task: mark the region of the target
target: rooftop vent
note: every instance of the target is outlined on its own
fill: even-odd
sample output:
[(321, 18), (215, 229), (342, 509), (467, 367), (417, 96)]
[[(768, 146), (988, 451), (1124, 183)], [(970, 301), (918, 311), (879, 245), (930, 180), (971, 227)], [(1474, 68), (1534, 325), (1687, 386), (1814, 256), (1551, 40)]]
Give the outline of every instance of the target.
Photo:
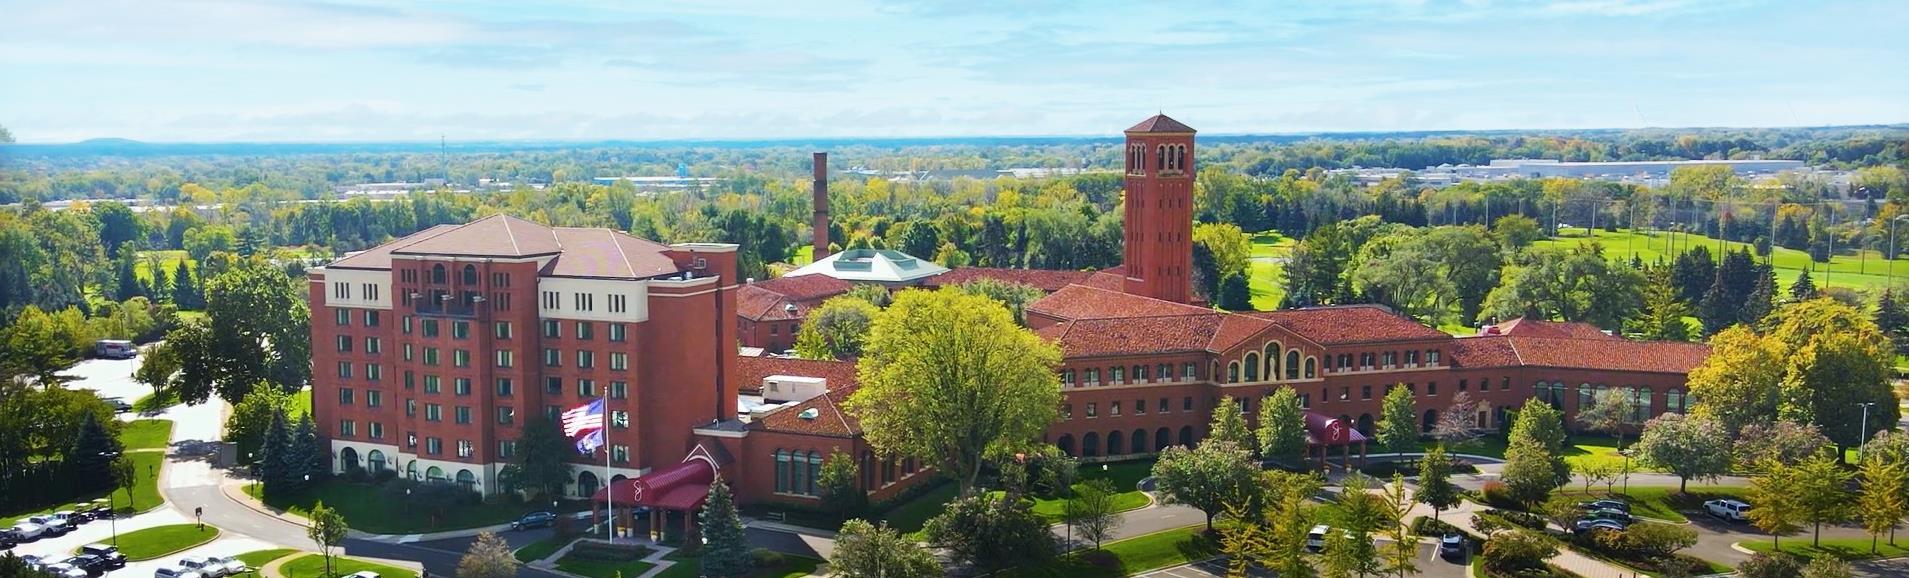
[(815, 420), (819, 415), (819, 411), (815, 408), (808, 408), (798, 414), (798, 418), (805, 420)]

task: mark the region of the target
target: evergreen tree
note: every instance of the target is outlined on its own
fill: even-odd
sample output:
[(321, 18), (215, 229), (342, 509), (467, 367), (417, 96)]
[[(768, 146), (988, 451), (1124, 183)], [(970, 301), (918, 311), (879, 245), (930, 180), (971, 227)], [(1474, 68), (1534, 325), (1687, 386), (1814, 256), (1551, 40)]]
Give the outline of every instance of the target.
[(173, 303), (181, 310), (200, 310), (204, 308), (204, 300), (203, 289), (193, 271), (188, 265), (186, 260), (182, 260), (177, 264), (172, 277), (173, 282), (172, 297)]
[(1212, 250), (1202, 243), (1194, 243), (1192, 247), (1192, 262), (1193, 284), (1197, 294), (1216, 304), (1220, 298), (1221, 282), (1222, 276)]
[(1659, 265), (1645, 269), (1650, 282), (1645, 291), (1645, 306), (1641, 316), (1636, 321), (1637, 330), (1646, 339), (1657, 340), (1690, 341), (1689, 328), (1683, 317), (1689, 314), (1688, 306), (1678, 298), (1678, 290), (1672, 281), (1672, 272)]
[(1679, 255), (1671, 266), (1670, 283), (1676, 288), (1679, 298), (1688, 305), (1700, 304), (1716, 277), (1716, 264), (1707, 248), (1700, 245)]
[(719, 474), (710, 486), (700, 521), (701, 536), (704, 541), (701, 557), (701, 568), (704, 576), (742, 576), (753, 570), (753, 561), (742, 524), (739, 517), (730, 488)]
[(510, 487), (519, 490), (526, 490), (543, 497), (554, 498), (562, 495), (563, 488), (570, 480), (568, 458), (578, 452), (570, 440), (564, 437), (556, 421), (542, 414), (535, 414), (526, 420), (523, 431), (519, 436), (516, 461), (505, 468), (500, 475)]
[(1254, 308), (1251, 303), (1251, 293), (1248, 281), (1244, 273), (1227, 275), (1221, 283), (1219, 298), (1217, 304), (1223, 309), (1231, 311), (1250, 311)]
[(163, 267), (159, 259), (150, 257), (146, 259), (147, 269), (149, 273), (147, 280), (143, 282), (143, 294), (153, 301), (170, 301), (173, 297), (173, 285), (170, 272)]
[(1745, 324), (1754, 326), (1758, 324), (1773, 311), (1775, 304), (1775, 299), (1777, 288), (1773, 270), (1766, 266), (1757, 265), (1757, 280), (1752, 290), (1747, 296), (1739, 310), (1739, 321)]
[(1718, 276), (1704, 296), (1698, 310), (1698, 315), (1702, 323), (1706, 335), (1712, 335), (1738, 322), (1738, 309), (1742, 301), (1734, 299), (1729, 293), (1721, 277)]
[(1874, 320), (1879, 329), (1890, 339), (1896, 352), (1900, 354), (1909, 350), (1909, 309), (1893, 295), (1893, 290), (1885, 289), (1879, 298)]
[(1798, 301), (1806, 300), (1815, 297), (1818, 291), (1814, 284), (1810, 274), (1810, 271), (1806, 269), (1800, 273), (1798, 277), (1789, 288), (1789, 295), (1791, 300)]
[(124, 447), (93, 413), (88, 412), (81, 423), (71, 450), (66, 459), (73, 484), (88, 491), (110, 488), (114, 479), (111, 466)]
[[(274, 415), (260, 449), (260, 457), (258, 461), (258, 476), (263, 486), (264, 493), (268, 496), (278, 496), (287, 495), (295, 490), (297, 484), (291, 481), (294, 474), (300, 477), (298, 482), (302, 484), (303, 462), (293, 458), (292, 436), (282, 412)], [(298, 465), (296, 473), (290, 470), (291, 465)]]
[(116, 300), (123, 301), (139, 296), (145, 295), (145, 288), (139, 280), (136, 271), (136, 260), (133, 256), (134, 251), (128, 250), (121, 252), (117, 262), (117, 268), (116, 272), (117, 280)]
[(304, 473), (315, 480), (320, 479), (329, 474), (329, 459), (320, 444), (314, 421), (310, 413), (303, 413), (294, 433), (294, 452), (303, 465)]
[(1209, 429), (1208, 439), (1221, 439), (1234, 443), (1238, 448), (1247, 450), (1249, 454), (1258, 454), (1254, 449), (1258, 447), (1257, 436), (1247, 425), (1240, 401), (1225, 395), (1214, 410)]
[(1381, 450), (1397, 454), (1418, 449), (1418, 422), (1414, 402), (1415, 394), (1403, 384), (1397, 384), (1386, 393), (1382, 401), (1382, 409), (1377, 441)]

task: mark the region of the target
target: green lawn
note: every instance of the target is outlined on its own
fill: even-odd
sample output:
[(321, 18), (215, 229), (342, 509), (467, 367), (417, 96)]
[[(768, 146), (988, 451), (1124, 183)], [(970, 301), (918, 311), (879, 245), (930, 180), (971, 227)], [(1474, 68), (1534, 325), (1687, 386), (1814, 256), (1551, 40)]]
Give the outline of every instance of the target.
[[(785, 554), (783, 565), (773, 568), (760, 568), (750, 574), (745, 578), (800, 578), (813, 574), (823, 561), (817, 559)], [(696, 578), (700, 576), (700, 558), (694, 555), (686, 554), (680, 549), (665, 557), (677, 563), (656, 574), (653, 578)], [(634, 578), (634, 575), (626, 574), (623, 578)]]
[(272, 561), (301, 552), (295, 549), (271, 549), (248, 552), (235, 557), (252, 569), (257, 569)]
[(147, 419), (133, 421), (123, 424), (120, 435), (120, 440), (126, 450), (157, 449), (168, 447), (173, 426), (173, 422), (169, 420)]
[[(124, 491), (116, 488), (112, 490), (111, 498), (119, 510), (123, 511), (129, 508), (136, 513), (152, 509), (164, 503), (158, 491), (156, 477), (160, 466), (164, 460), (164, 452), (131, 452), (131, 457), (137, 477), (132, 496), (132, 501), (129, 505)], [(25, 518), (35, 515), (73, 509), (76, 505), (88, 503), (95, 499), (108, 498), (108, 493), (101, 491), (84, 494), (72, 500), (48, 507), (4, 513), (0, 513), (0, 526), (10, 526)]]
[[(1108, 478), (1119, 492), (1115, 497), (1115, 505), (1119, 512), (1147, 506), (1148, 498), (1136, 489), (1139, 481), (1150, 475), (1154, 459), (1137, 460), (1102, 464), (1084, 464), (1079, 466), (1078, 475), (1081, 480)], [(878, 517), (901, 532), (911, 534), (919, 532), (927, 520), (941, 513), (947, 504), (955, 499), (957, 491), (956, 484), (948, 483), (893, 507)], [(1065, 501), (1043, 499), (1035, 501), (1034, 512), (1056, 523), (1061, 519)]]
[(513, 554), (519, 562), (529, 562), (544, 559), (579, 538), (576, 537), (565, 538), (556, 536), (552, 536), (520, 548)]
[(1281, 237), (1275, 233), (1268, 232), (1253, 236), (1248, 271), (1249, 290), (1252, 296), (1251, 303), (1256, 310), (1276, 310), (1283, 297), (1283, 261), (1296, 243), (1295, 239)]
[(1200, 536), (1203, 526), (1190, 526), (1107, 543), (1100, 550), (1088, 550), (1068, 554), (1046, 564), (1009, 570), (1001, 575), (1011, 578), (1114, 578), (1205, 559), (1219, 554), (1216, 544)]
[[(574, 554), (570, 554), (559, 560), (556, 565), (559, 570), (592, 578), (636, 578), (654, 567), (654, 563), (636, 560), (622, 562), (591, 559)], [(649, 557), (653, 552), (646, 549), (642, 557)]]
[(942, 512), (946, 504), (954, 500), (958, 492), (957, 483), (947, 482), (914, 498), (890, 508), (880, 516), (881, 520), (886, 521), (888, 525), (904, 533), (912, 533), (920, 531), (928, 520)]
[[(152, 272), (148, 266), (147, 259), (155, 256), (161, 261), (161, 266), (169, 276), (175, 273), (179, 262), (189, 260), (188, 252), (181, 250), (149, 250), (147, 251), (139, 251), (135, 263), (135, 275), (143, 281), (150, 281), (152, 277)], [(195, 276), (198, 274), (196, 264), (189, 264), (188, 268), (193, 271)]]
[[(1575, 468), (1601, 462), (1621, 466), (1624, 458), (1618, 451), (1615, 438), (1585, 435), (1576, 435), (1569, 438), (1570, 445), (1564, 451), (1566, 461)], [(1506, 448), (1505, 440), (1495, 436), (1486, 436), (1456, 447), (1447, 447), (1453, 453), (1460, 453), (1502, 459)], [(1634, 459), (1631, 464), (1632, 473), (1650, 471)], [(1426, 441), (1423, 446), (1428, 449), (1438, 444), (1434, 441)], [(1626, 446), (1635, 441), (1633, 437), (1626, 439)]]
[[(417, 574), (413, 571), (334, 555), (332, 559), (332, 572), (331, 577), (344, 576), (361, 571), (374, 571), (382, 578), (416, 578)], [(282, 578), (330, 578), (325, 576), (326, 561), (324, 556), (316, 554), (308, 554), (286, 563), (280, 567)]]
[[(1813, 262), (1807, 252), (1773, 247), (1774, 265), (1780, 287), (1787, 288), (1803, 270), (1809, 269), (1816, 286), (1858, 287), (1865, 290), (1882, 288), (1888, 284), (1889, 263), (1876, 251), (1857, 251), (1839, 250), (1827, 265)], [(1625, 230), (1607, 232), (1595, 231), (1596, 239), (1604, 246), (1607, 256), (1628, 260), (1633, 253), (1647, 263), (1655, 262), (1661, 257), (1667, 264), (1683, 251), (1702, 245), (1716, 257), (1719, 250), (1719, 242), (1702, 234), (1674, 234), (1666, 233), (1635, 233)], [(1566, 236), (1538, 241), (1537, 245), (1572, 247), (1587, 239), (1584, 228), (1561, 228)], [(1746, 243), (1724, 242), (1720, 245), (1727, 251), (1736, 251), (1750, 246)], [(1909, 276), (1909, 264), (1898, 263), (1896, 274)]]
[(118, 538), (118, 548), (130, 561), (150, 560), (176, 553), (208, 542), (218, 537), (220, 531), (215, 527), (208, 525), (202, 527), (196, 524), (174, 524), (141, 529), (120, 534)]
[[(409, 534), (481, 527), (507, 523), (528, 512), (539, 510), (540, 504), (485, 503), (477, 505), (448, 507), (445, 515), (434, 526), (429, 516), (408, 509), (401, 499), (394, 499), (381, 487), (333, 479), (291, 496), (261, 500), (268, 506), (304, 517), (311, 507), (319, 501), (341, 513), (353, 529), (376, 534)], [(248, 495), (258, 496), (258, 488), (256, 484), (246, 487)]]
[(1582, 485), (1576, 484), (1561, 490), (1564, 495), (1579, 496), (1586, 500), (1613, 497), (1632, 503), (1632, 513), (1639, 516), (1680, 523), (1689, 521), (1683, 512), (1701, 510), (1703, 502), (1712, 499), (1729, 498), (1742, 499), (1745, 489), (1738, 487), (1712, 486), (1692, 487), (1688, 493), (1679, 493), (1674, 486), (1632, 486), (1628, 492), (1624, 491), (1620, 482), (1615, 493), (1606, 495), (1601, 485), (1596, 485), (1590, 494), (1584, 494)]
[[(1891, 558), (1909, 556), (1909, 547), (1889, 545), (1886, 536), (1877, 543), (1876, 553), (1871, 554), (1871, 541), (1867, 538), (1823, 538), (1818, 546), (1812, 545), (1809, 533), (1806, 531), (1795, 535), (1784, 537), (1781, 542), (1782, 551), (1807, 559), (1826, 555), (1845, 560), (1857, 560), (1875, 558)], [(1771, 540), (1758, 539), (1738, 543), (1743, 547), (1756, 552), (1768, 553), (1773, 550)]]
[(297, 414), (309, 414), (312, 410), (312, 391), (309, 387), (298, 391), (293, 394), (289, 410), (290, 413)]
[(157, 414), (169, 407), (178, 403), (176, 396), (169, 391), (163, 398), (151, 392), (135, 400), (132, 404), (136, 412), (143, 414)]

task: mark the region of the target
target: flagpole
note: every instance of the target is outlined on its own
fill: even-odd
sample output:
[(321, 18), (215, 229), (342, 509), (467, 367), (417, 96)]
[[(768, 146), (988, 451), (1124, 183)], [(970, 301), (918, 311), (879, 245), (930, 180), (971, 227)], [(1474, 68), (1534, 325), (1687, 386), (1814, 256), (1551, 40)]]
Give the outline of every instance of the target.
[(615, 540), (614, 484), (611, 475), (611, 457), (613, 446), (610, 442), (609, 432), (611, 423), (606, 396), (599, 399), (604, 406), (603, 411), (602, 433), (604, 437), (605, 465), (606, 509), (608, 513), (608, 539), (613, 545)]

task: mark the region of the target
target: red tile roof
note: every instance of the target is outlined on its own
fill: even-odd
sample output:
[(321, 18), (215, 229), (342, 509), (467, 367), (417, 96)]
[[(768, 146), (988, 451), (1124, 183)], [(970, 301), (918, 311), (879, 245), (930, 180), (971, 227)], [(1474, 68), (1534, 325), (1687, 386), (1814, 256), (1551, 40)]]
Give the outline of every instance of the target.
[(1212, 315), (1218, 313), (1211, 309), (1124, 293), (1119, 291), (1078, 285), (1071, 285), (1031, 303), (1026, 307), (1029, 312), (1065, 320), (1086, 319), (1126, 318), (1180, 315)]
[(852, 283), (823, 275), (806, 275), (795, 277), (785, 277), (743, 285), (738, 291), (738, 316), (755, 321), (766, 321), (800, 319), (805, 318), (809, 311), (828, 298), (845, 293), (853, 287)]
[(990, 267), (960, 267), (924, 280), (923, 285), (930, 287), (939, 287), (956, 285), (980, 279), (990, 279), (1027, 285), (1052, 293), (1072, 284), (1092, 284), (1091, 279), (1101, 273), (1094, 271), (1086, 271), (998, 268)]
[(1695, 343), (1598, 338), (1593, 339), (1491, 335), (1455, 339), (1459, 346), (1454, 349), (1454, 363), (1461, 367), (1500, 367), (1515, 366), (1685, 374), (1701, 364), (1711, 351), (1707, 345)]
[(672, 274), (681, 270), (666, 253), (668, 246), (604, 228), (554, 228), (502, 214), (498, 214), (461, 225), (438, 225), (338, 260), (327, 266), (345, 269), (390, 270), (393, 255), (527, 258), (532, 257), (553, 257), (539, 273), (544, 276), (618, 279), (644, 279)]
[(1376, 305), (1346, 305), (1248, 313), (1244, 314), (1274, 322), (1293, 332), (1323, 345), (1332, 345), (1369, 342), (1450, 339), (1448, 334)]
[(1480, 337), (1456, 338), (1451, 354), (1451, 365), (1462, 368), (1482, 368), (1517, 367), (1520, 363), (1517, 352), (1512, 346), (1509, 339)]
[(1206, 351), (1222, 324), (1222, 314), (1086, 319), (1057, 324), (1037, 331), (1037, 335), (1059, 344), (1065, 358), (1195, 352)]
[(830, 389), (854, 386), (857, 382), (857, 366), (852, 362), (769, 357), (746, 357), (738, 357), (738, 389), (745, 391), (759, 390), (765, 378), (777, 375), (824, 378)]
[(1130, 133), (1191, 133), (1196, 131), (1188, 126), (1163, 114), (1157, 114), (1124, 131)]
[(1504, 335), (1538, 337), (1616, 340), (1623, 338), (1606, 333), (1592, 324), (1580, 322), (1556, 322), (1536, 319), (1518, 318), (1487, 327), (1485, 332)]
[[(751, 423), (750, 429), (839, 437), (851, 437), (860, 433), (858, 421), (840, 407), (857, 388), (856, 365), (849, 362), (757, 357), (738, 357), (738, 365), (743, 389), (759, 389), (764, 378), (775, 375), (818, 377), (827, 380), (828, 392), (823, 395), (776, 410)], [(801, 414), (810, 409), (816, 410), (814, 419), (802, 419)]]

